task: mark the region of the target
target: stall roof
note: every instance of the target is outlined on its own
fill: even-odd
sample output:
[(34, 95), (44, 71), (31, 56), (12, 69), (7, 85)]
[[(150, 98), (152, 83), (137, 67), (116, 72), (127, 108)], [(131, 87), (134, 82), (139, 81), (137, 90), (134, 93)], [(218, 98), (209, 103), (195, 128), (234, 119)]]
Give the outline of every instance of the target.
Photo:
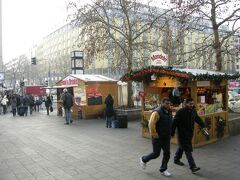
[(174, 67), (174, 70), (182, 71), (183, 72), (190, 73), (195, 76), (200, 75), (206, 74), (213, 75), (225, 75), (225, 73), (217, 72), (215, 71), (211, 71), (199, 69), (175, 69)]
[(62, 85), (60, 86), (55, 86), (48, 88), (51, 89), (64, 88), (77, 87), (79, 85)]
[(117, 82), (117, 80), (112, 79), (102, 75), (88, 74), (72, 74), (69, 76), (71, 76), (84, 81), (87, 82)]
[(158, 77), (160, 76), (164, 76), (165, 75), (175, 77), (180, 79), (197, 80), (199, 81), (206, 80), (220, 81), (224, 79), (226, 80), (239, 78), (239, 74), (229, 74), (218, 72), (205, 70), (199, 69), (178, 69), (169, 67), (155, 66), (146, 66), (148, 67), (144, 67), (141, 69), (135, 70), (125, 74), (125, 75), (121, 77), (122, 82), (123, 81), (136, 81), (140, 82), (143, 81), (148, 82), (152, 82), (151, 77), (153, 74)]

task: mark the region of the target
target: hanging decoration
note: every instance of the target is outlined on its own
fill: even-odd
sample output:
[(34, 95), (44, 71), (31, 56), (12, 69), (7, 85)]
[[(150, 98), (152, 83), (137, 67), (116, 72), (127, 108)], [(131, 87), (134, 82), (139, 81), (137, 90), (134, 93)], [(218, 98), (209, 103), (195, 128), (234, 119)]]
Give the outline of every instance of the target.
[(224, 136), (224, 132), (226, 125), (226, 119), (225, 121), (222, 117), (218, 116), (216, 118), (215, 116), (216, 122), (216, 128), (217, 134), (217, 138), (222, 138)]

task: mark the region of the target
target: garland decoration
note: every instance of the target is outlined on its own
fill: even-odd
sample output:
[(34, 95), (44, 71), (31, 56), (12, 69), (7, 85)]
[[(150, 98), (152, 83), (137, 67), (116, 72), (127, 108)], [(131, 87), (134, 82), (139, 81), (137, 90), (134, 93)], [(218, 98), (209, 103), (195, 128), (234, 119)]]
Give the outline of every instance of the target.
[(216, 122), (216, 128), (217, 134), (217, 138), (222, 138), (224, 136), (224, 132), (226, 125), (226, 119), (225, 121), (222, 117), (218, 116), (216, 118), (215, 116)]
[(216, 82), (216, 84), (220, 84), (223, 79), (229, 80), (230, 79), (236, 79), (240, 77), (240, 75), (238, 74), (230, 75), (232, 74), (211, 74), (207, 73), (205, 74), (201, 74), (193, 75), (192, 73), (188, 72), (186, 72), (175, 69), (159, 66), (147, 66), (137, 70), (132, 70), (120, 78), (122, 82), (123, 81), (130, 81), (143, 82), (141, 81), (147, 82), (151, 82), (151, 75), (155, 74), (158, 77), (165, 75), (178, 78), (181, 83), (185, 84), (189, 81), (203, 81), (210, 80)]

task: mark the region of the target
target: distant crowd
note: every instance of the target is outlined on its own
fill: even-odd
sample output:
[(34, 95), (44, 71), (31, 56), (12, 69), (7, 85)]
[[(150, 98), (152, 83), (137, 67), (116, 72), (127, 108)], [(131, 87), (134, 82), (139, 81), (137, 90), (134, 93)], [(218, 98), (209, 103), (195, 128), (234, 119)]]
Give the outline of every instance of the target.
[(44, 101), (47, 111), (48, 115), (49, 113), (49, 109), (52, 105), (52, 96), (47, 97), (43, 96), (22, 95), (16, 94), (0, 93), (0, 115), (8, 113), (12, 113), (14, 117), (15, 116), (17, 115), (22, 116), (28, 116), (29, 113), (31, 115), (33, 111), (38, 112), (39, 112), (40, 109), (44, 109), (42, 105)]

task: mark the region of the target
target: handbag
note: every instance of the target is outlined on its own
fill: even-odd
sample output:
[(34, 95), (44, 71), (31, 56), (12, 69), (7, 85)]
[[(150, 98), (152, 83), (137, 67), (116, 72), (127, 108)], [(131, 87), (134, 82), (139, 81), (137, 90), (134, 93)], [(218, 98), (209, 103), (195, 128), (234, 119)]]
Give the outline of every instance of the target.
[(50, 112), (53, 112), (53, 107), (51, 105), (50, 110)]

